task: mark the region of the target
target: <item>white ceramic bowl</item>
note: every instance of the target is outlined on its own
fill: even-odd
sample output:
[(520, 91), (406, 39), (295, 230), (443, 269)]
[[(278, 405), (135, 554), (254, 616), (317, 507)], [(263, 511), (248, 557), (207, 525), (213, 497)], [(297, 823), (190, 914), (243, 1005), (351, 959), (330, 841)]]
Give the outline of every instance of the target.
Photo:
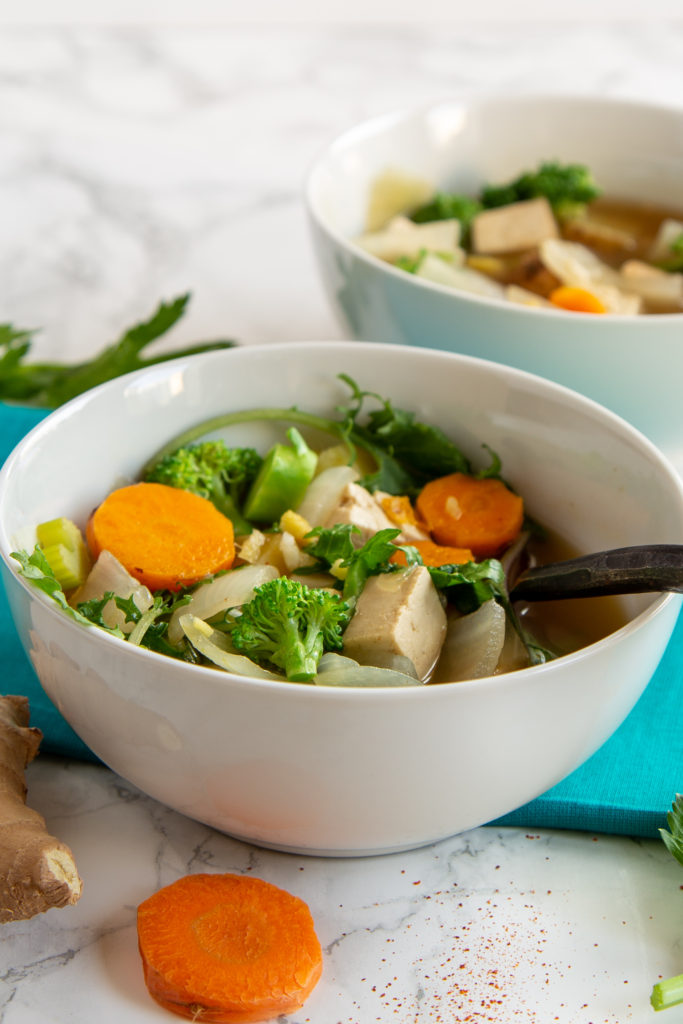
[(680, 383), (683, 378), (683, 314), (632, 317), (596, 316), (528, 308), (503, 301), (472, 296), (416, 278), (365, 253), (351, 241), (363, 230), (370, 184), (389, 167), (426, 179), (442, 189), (475, 193), (483, 183), (505, 181), (547, 159), (586, 163), (608, 195), (669, 204), (683, 211), (683, 111), (630, 102), (594, 98), (502, 97), (473, 100), (455, 99), (374, 119), (357, 127), (335, 140), (316, 162), (307, 180), (306, 197), (320, 269), (330, 298), (348, 331), (358, 338), (431, 347), (483, 357), (540, 374), (590, 396), (628, 419), (683, 465), (683, 404), (680, 400)]
[[(280, 849), (330, 854), (364, 854), (415, 847), (496, 818), (548, 789), (587, 758), (622, 721), (645, 687), (667, 643), (680, 605), (678, 596), (640, 596), (627, 599), (628, 624), (599, 643), (545, 665), (479, 681), (394, 690), (336, 689), (241, 678), (159, 656), (72, 621), (15, 573), (10, 553), (22, 528), (65, 513), (82, 524), (94, 506), (123, 478), (135, 476), (144, 462), (178, 431), (228, 410), (277, 405), (329, 412), (349, 395), (335, 373), (344, 372), (449, 433), (475, 461), (488, 459), (482, 441), (500, 453), (506, 475), (526, 498), (528, 510), (584, 552), (622, 545), (683, 540), (683, 486), (666, 459), (641, 435), (611, 413), (558, 385), (497, 364), (438, 351), (351, 342), (260, 345), (166, 363), (115, 381), (83, 395), (43, 420), (12, 453), (0, 474), (0, 542), (4, 578), (18, 629), (47, 693), (83, 740), (115, 771), (167, 805), (235, 836)], [(270, 431), (243, 426), (226, 436), (234, 443), (270, 443)]]

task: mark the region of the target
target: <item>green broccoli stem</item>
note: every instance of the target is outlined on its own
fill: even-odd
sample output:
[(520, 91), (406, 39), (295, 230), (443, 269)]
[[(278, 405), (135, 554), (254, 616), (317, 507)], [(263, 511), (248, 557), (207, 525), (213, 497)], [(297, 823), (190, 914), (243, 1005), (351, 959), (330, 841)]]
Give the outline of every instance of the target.
[(306, 643), (301, 637), (296, 623), (291, 620), (287, 623), (286, 630), (288, 639), (282, 665), (284, 669), (288, 680), (296, 682), (310, 682), (315, 678), (317, 671), (317, 666), (323, 651), (323, 644), (322, 635), (319, 634), (314, 644)]
[(651, 1004), (656, 1011), (667, 1009), (678, 1004), (683, 1003), (683, 974), (681, 974), (660, 982), (654, 985), (650, 999)]
[(203, 421), (176, 436), (170, 441), (147, 462), (142, 472), (142, 478), (161, 459), (181, 448), (188, 446), (206, 435), (240, 423), (259, 421), (284, 422), (294, 423), (312, 428), (329, 434), (344, 442), (349, 449), (350, 459), (355, 458), (356, 450), (342, 422), (328, 419), (296, 409), (266, 408), (259, 408), (223, 414)]

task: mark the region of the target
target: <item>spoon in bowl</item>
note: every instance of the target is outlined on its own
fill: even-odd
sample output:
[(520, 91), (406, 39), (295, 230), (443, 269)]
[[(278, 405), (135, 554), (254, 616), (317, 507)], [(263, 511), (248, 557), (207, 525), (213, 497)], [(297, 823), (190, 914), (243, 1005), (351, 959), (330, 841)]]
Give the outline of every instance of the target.
[(511, 601), (536, 601), (636, 593), (669, 591), (683, 593), (683, 545), (661, 544), (618, 548), (528, 569), (518, 577), (509, 594)]

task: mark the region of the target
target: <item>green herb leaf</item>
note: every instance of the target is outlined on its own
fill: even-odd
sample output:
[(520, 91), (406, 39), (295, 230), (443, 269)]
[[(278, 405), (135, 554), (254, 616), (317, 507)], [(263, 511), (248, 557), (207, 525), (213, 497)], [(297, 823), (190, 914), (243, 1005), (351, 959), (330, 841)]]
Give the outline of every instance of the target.
[(168, 303), (162, 302), (150, 319), (138, 324), (126, 331), (117, 342), (105, 348), (92, 359), (76, 364), (50, 363), (26, 363), (25, 358), (29, 352), (33, 332), (17, 330), (10, 324), (0, 324), (0, 399), (22, 402), (40, 407), (55, 408), (79, 394), (106, 381), (135, 370), (171, 359), (203, 352), (233, 347), (234, 341), (219, 341), (204, 343), (145, 359), (140, 355), (145, 347), (167, 332), (184, 314), (190, 295), (186, 294)]
[(667, 822), (669, 827), (669, 831), (662, 829), (659, 830), (661, 837), (670, 853), (683, 865), (683, 794), (677, 794), (670, 810), (667, 815)]

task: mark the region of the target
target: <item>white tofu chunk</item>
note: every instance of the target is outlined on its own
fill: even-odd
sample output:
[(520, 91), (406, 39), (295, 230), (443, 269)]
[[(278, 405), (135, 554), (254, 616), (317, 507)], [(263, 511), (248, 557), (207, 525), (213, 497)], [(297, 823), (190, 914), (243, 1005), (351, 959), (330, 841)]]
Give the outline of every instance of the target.
[(381, 508), (371, 493), (358, 484), (351, 482), (346, 485), (341, 493), (338, 504), (331, 510), (326, 521), (322, 526), (329, 528), (337, 524), (349, 524), (358, 528), (360, 533), (353, 536), (354, 545), (361, 546), (372, 536), (380, 530), (388, 528), (395, 528), (395, 525)]
[(559, 233), (557, 223), (548, 200), (543, 197), (539, 197), (480, 212), (474, 218), (471, 225), (472, 246), (475, 253), (497, 254), (513, 252), (535, 247), (545, 239), (558, 237)]
[(355, 612), (345, 632), (343, 653), (361, 663), (383, 667), (391, 664), (396, 656), (407, 658), (414, 665), (418, 679), (426, 679), (433, 670), (445, 639), (447, 623), (445, 611), (427, 568), (423, 566), (413, 566), (396, 572), (369, 577), (358, 600)]

